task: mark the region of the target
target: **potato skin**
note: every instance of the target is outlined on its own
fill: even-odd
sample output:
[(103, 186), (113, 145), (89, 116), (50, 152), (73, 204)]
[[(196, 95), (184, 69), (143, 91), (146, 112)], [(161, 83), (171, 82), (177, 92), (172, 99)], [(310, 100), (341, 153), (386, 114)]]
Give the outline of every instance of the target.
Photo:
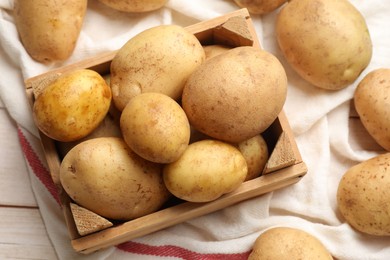
[(342, 89), (353, 83), (370, 62), (372, 55), (372, 44), (369, 32), (364, 18), (358, 10), (347, 0), (292, 0), (283, 6), (277, 17), (276, 24), (276, 37), (281, 50), (287, 61), (298, 74), (307, 81), (316, 86), (323, 89), (334, 90)]
[(121, 220), (127, 220), (136, 218), (153, 212), (159, 209), (170, 196), (163, 183), (161, 173), (161, 165), (150, 162), (143, 159), (134, 153), (125, 143), (122, 138), (112, 137), (102, 137), (88, 140), (77, 145), (66, 155), (61, 164), (60, 171), (60, 180), (64, 189), (73, 200), (80, 205), (106, 218)]
[(73, 52), (80, 33), (87, 7), (87, 0), (59, 0), (55, 1), (47, 0), (16, 0), (14, 4), (14, 13), (15, 23), (22, 42), (26, 50), (33, 59), (43, 63), (66, 60)]
[(97, 72), (87, 69), (81, 69), (63, 74), (56, 80), (52, 83), (48, 85), (36, 99), (33, 106), (33, 118), (38, 128), (46, 135), (55, 140), (66, 142), (74, 141), (83, 138), (95, 130), (105, 117), (109, 109), (111, 101), (111, 92), (110, 88), (102, 77)]
[(377, 236), (390, 236), (390, 153), (386, 153), (374, 157), (368, 160), (362, 162), (350, 168), (344, 175), (340, 181), (337, 193), (337, 200), (338, 208), (343, 216), (350, 225), (357, 230), (364, 233)]
[(111, 64), (111, 87), (113, 94), (114, 103), (121, 112), (129, 100), (139, 94), (147, 92), (156, 92), (165, 94), (176, 100), (180, 99), (185, 82), (190, 75), (205, 59), (205, 54), (202, 46), (197, 38), (182, 27), (175, 25), (160, 25), (143, 31), (129, 40), (125, 45), (121, 47)]
[(182, 106), (194, 128), (213, 138), (232, 143), (244, 141), (264, 131), (275, 120), (282, 109), (287, 95), (287, 78), (283, 67), (276, 57), (266, 51), (247, 46), (245, 47), (237, 47), (205, 61), (197, 70), (193, 72), (187, 81), (183, 90), (182, 101)]
[(158, 9), (164, 6), (168, 0), (98, 0), (102, 3), (108, 6), (109, 7), (119, 11), (133, 13), (140, 13), (153, 11)]
[(120, 119), (120, 126), (124, 139), (131, 149), (140, 156), (150, 161), (160, 163), (169, 163), (178, 159), (188, 146), (191, 132), (189, 122), (184, 111), (176, 101), (166, 95), (159, 93), (143, 93), (131, 99), (122, 112)]
[(196, 202), (206, 202), (214, 200), (226, 193), (230, 192), (237, 188), (244, 180), (247, 174), (247, 166), (244, 158), (237, 148), (229, 144), (215, 140), (202, 140), (190, 144), (181, 157), (175, 162), (165, 165), (163, 171), (163, 177), (165, 185), (170, 192), (177, 197), (187, 201)]
[(269, 13), (275, 10), (288, 1), (286, 0), (234, 0), (235, 3), (242, 8), (247, 8), (250, 13), (253, 14), (260, 14), (260, 15)]
[(378, 144), (388, 151), (390, 151), (390, 69), (386, 68), (382, 68), (371, 71), (364, 77), (357, 87), (354, 93), (354, 102), (356, 110), (364, 127), (367, 131), (374, 139)]
[(238, 148), (244, 157), (247, 163), (248, 168), (248, 172), (245, 181), (253, 179), (260, 176), (269, 158), (269, 154), (267, 144), (262, 136), (263, 135), (257, 135), (253, 137), (238, 144)]
[(333, 258), (331, 255), (321, 242), (315, 237), (305, 231), (296, 228), (284, 227), (274, 227), (263, 232), (256, 240), (251, 253), (249, 256), (248, 260), (269, 259), (280, 259), (303, 260), (321, 259), (322, 260), (332, 260)]

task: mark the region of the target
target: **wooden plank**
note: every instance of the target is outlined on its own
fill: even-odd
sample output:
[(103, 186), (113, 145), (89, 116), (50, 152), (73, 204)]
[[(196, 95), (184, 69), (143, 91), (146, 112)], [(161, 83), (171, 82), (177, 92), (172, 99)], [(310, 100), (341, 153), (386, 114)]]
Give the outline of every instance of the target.
[(0, 259), (5, 259), (9, 258), (16, 259), (57, 259), (57, 256), (47, 235), (45, 227), (38, 209), (36, 208), (24, 208), (0, 207)]

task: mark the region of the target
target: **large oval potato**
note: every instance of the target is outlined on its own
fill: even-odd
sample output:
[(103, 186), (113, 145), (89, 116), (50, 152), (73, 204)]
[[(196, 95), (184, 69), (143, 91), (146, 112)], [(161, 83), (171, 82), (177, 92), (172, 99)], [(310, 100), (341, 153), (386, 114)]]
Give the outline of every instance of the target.
[(109, 7), (119, 11), (125, 12), (136, 13), (140, 13), (153, 11), (158, 9), (164, 6), (168, 0), (98, 0)]
[(14, 13), (15, 23), (22, 42), (26, 50), (32, 58), (40, 62), (46, 62), (66, 60), (73, 52), (80, 33), (87, 7), (87, 0), (59, 0), (55, 1), (47, 0), (16, 0), (14, 3)]
[(371, 71), (364, 77), (357, 87), (354, 93), (354, 102), (356, 110), (364, 127), (367, 131), (374, 139), (381, 146), (388, 151), (390, 151), (390, 69), (384, 68)]
[(163, 183), (161, 172), (161, 165), (153, 163), (143, 159), (134, 153), (125, 143), (122, 138), (110, 137), (102, 137), (88, 140), (77, 145), (66, 155), (61, 164), (60, 171), (60, 180), (63, 187), (67, 193), (75, 202), (101, 216), (112, 219), (125, 220), (133, 219), (153, 212), (159, 209), (168, 199), (170, 195)]
[(320, 260), (332, 260), (333, 258), (329, 252), (317, 238), (305, 231), (296, 228), (284, 227), (274, 227), (263, 232), (256, 240), (253, 246), (253, 250), (249, 256), (248, 260), (270, 259), (309, 260), (317, 259)]
[(205, 59), (205, 54), (202, 46), (197, 38), (182, 27), (175, 25), (161, 25), (145, 30), (129, 40), (124, 46), (122, 46), (112, 61), (111, 66), (111, 85), (114, 103), (119, 110), (123, 110), (128, 101), (133, 97), (142, 93), (149, 92), (156, 92), (165, 94), (176, 100), (181, 97), (183, 87), (187, 79), (190, 75)]
[(276, 36), (281, 50), (287, 61), (300, 76), (315, 86), (325, 89), (334, 90), (343, 88), (354, 82), (357, 78), (370, 62), (372, 54), (372, 44), (368, 28), (364, 18), (360, 12), (347, 0), (292, 0), (283, 6), (277, 17), (276, 26)]
[(163, 172), (164, 183), (170, 192), (177, 197), (184, 200), (194, 202), (206, 202), (214, 200), (226, 193), (230, 192), (237, 188), (244, 180), (247, 174), (247, 167), (245, 159), (237, 148), (229, 144), (220, 141), (212, 140), (202, 140), (190, 144), (181, 157), (175, 162), (165, 165)]
[(66, 73), (58, 77), (55, 81), (48, 85), (36, 99), (33, 106), (33, 117), (38, 128), (46, 135), (55, 140), (66, 142), (74, 141), (83, 138), (95, 130), (105, 117), (109, 109), (111, 101), (111, 91), (102, 76), (93, 70), (85, 69), (81, 69)]
[(275, 120), (282, 109), (287, 95), (287, 78), (283, 67), (277, 58), (268, 52), (252, 47), (237, 47), (205, 61), (197, 70), (193, 72), (187, 81), (183, 90), (182, 105), (192, 126), (201, 132), (213, 138), (233, 143), (244, 141), (264, 131)]
[(381, 236), (390, 236), (390, 153), (386, 153), (374, 157), (366, 161), (364, 161), (350, 168), (343, 176), (339, 184), (337, 194), (337, 202), (339, 210), (346, 220), (352, 227), (361, 232), (372, 235)]
[(140, 156), (150, 161), (161, 163), (169, 163), (178, 159), (188, 146), (190, 139), (190, 126), (186, 115), (184, 111), (176, 101), (166, 95), (159, 93), (143, 93), (131, 99), (122, 112), (120, 119), (120, 126), (124, 139), (131, 149)]

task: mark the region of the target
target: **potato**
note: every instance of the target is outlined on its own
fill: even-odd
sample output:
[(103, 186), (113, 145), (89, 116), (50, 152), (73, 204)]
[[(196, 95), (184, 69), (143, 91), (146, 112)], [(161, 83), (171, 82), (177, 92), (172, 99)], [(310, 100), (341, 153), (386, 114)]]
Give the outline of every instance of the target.
[(250, 13), (253, 14), (260, 14), (260, 15), (269, 13), (275, 10), (288, 1), (286, 0), (234, 0), (235, 3), (242, 8), (247, 8)]
[(267, 144), (264, 139), (261, 135), (257, 135), (253, 137), (238, 144), (238, 148), (244, 157), (247, 163), (248, 171), (245, 181), (253, 179), (259, 176), (262, 172), (268, 160), (269, 156)]
[(354, 102), (356, 110), (360, 117), (361, 122), (367, 131), (374, 139), (378, 144), (388, 151), (390, 151), (390, 69), (386, 68), (382, 68), (371, 71), (364, 77), (357, 87), (354, 93)]
[(226, 193), (233, 191), (243, 182), (247, 174), (247, 166), (244, 158), (238, 149), (231, 145), (220, 141), (212, 140), (201, 140), (190, 144), (181, 157), (175, 162), (165, 165), (163, 171), (163, 179), (166, 186), (172, 194), (181, 199), (192, 202), (206, 202), (214, 200)]
[(169, 163), (177, 160), (188, 146), (190, 139), (190, 126), (186, 115), (184, 111), (176, 101), (166, 95), (159, 93), (144, 93), (132, 98), (123, 111), (120, 120), (120, 126), (124, 139), (131, 149), (141, 157), (153, 162), (164, 163)]
[(225, 52), (233, 48), (225, 45), (213, 44), (215, 45), (207, 45), (203, 46), (205, 53), (206, 60), (216, 56)]
[(344, 88), (354, 82), (357, 78), (370, 62), (372, 55), (372, 44), (370, 35), (364, 18), (358, 10), (347, 0), (292, 0), (283, 6), (276, 20), (276, 35), (278, 43), (283, 54), (287, 61), (291, 66), (300, 76), (313, 85), (323, 89), (336, 90)]
[(55, 140), (66, 142), (78, 140), (90, 134), (102, 121), (106, 115), (111, 103), (111, 92), (110, 88), (100, 74), (92, 70), (86, 69), (80, 69), (60, 75), (55, 81), (48, 85), (36, 99), (33, 106), (33, 117), (38, 128), (46, 135)]
[(119, 110), (123, 110), (128, 101), (136, 95), (147, 92), (156, 92), (166, 94), (177, 101), (181, 96), (183, 87), (188, 77), (205, 59), (205, 54), (202, 46), (197, 38), (182, 27), (175, 25), (161, 25), (146, 30), (133, 37), (123, 46), (120, 49), (112, 61), (111, 66), (111, 85), (114, 103)]
[(267, 259), (309, 260), (316, 259), (332, 260), (333, 258), (329, 252), (317, 238), (305, 231), (296, 228), (284, 227), (274, 227), (263, 232), (256, 240), (252, 251), (249, 256), (248, 260)]
[(183, 90), (182, 105), (191, 124), (195, 128), (201, 132), (213, 138), (233, 143), (241, 142), (261, 133), (276, 119), (284, 104), (287, 92), (287, 78), (283, 67), (276, 57), (268, 52), (252, 47), (237, 47), (206, 61), (195, 71), (191, 75), (187, 81)]
[(159, 9), (165, 5), (168, 0), (98, 0), (102, 3), (113, 9), (124, 12), (137, 13), (147, 12), (152, 11)]
[(71, 198), (78, 204), (96, 213), (101, 216), (112, 219), (123, 220), (133, 219), (153, 212), (159, 209), (168, 199), (170, 195), (163, 183), (161, 172), (161, 165), (150, 162), (143, 159), (130, 150), (122, 138), (110, 137), (102, 137), (84, 141), (76, 146), (66, 155), (61, 164), (60, 171), (60, 180), (64, 189)]
[(32, 58), (40, 62), (62, 61), (68, 59), (73, 52), (80, 33), (87, 7), (87, 0), (59, 0), (55, 1), (45, 0), (16, 0), (14, 3), (14, 17), (16, 26), (22, 42), (26, 50)]
[(57, 141), (56, 146), (59, 156), (60, 154), (60, 158), (62, 158), (75, 146), (80, 143), (90, 139), (101, 137), (122, 137), (121, 131), (119, 125), (112, 116), (108, 113), (107, 115), (99, 125), (96, 129), (86, 136), (82, 138), (75, 141), (69, 142), (58, 142)]
[(343, 176), (339, 183), (337, 194), (337, 202), (338, 208), (345, 219), (352, 227), (361, 232), (372, 235), (381, 236), (390, 236), (390, 153), (386, 153), (374, 157), (368, 160), (362, 162), (350, 168)]

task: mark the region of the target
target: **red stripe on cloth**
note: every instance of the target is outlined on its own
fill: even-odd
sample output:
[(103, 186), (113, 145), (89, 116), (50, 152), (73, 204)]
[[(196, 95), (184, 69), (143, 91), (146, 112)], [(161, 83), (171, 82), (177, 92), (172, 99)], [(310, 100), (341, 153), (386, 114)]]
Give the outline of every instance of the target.
[(199, 253), (186, 249), (176, 246), (171, 245), (155, 246), (148, 245), (131, 241), (124, 243), (117, 246), (118, 249), (128, 252), (136, 254), (155, 256), (162, 257), (175, 257), (185, 259), (191, 259), (214, 260), (223, 260), (227, 259), (232, 260), (245, 260), (249, 257), (250, 251), (241, 253), (229, 254), (224, 254), (220, 253), (216, 254), (207, 254)]
[(43, 164), (40, 159), (35, 152), (32, 147), (28, 140), (19, 127), (18, 128), (18, 135), (22, 150), (30, 166), (34, 173), (37, 177), (50, 193), (60, 206), (60, 200), (57, 189), (51, 177), (50, 173)]

